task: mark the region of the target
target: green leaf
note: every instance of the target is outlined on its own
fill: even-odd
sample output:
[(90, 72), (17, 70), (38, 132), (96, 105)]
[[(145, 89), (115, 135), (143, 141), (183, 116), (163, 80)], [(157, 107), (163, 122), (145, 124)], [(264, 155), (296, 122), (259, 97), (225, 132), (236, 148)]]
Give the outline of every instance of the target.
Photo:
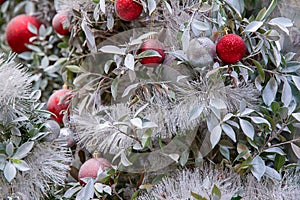
[(271, 153), (275, 153), (280, 155), (284, 155), (282, 156), (286, 155), (283, 151), (283, 150), (278, 147), (271, 147), (273, 148), (269, 148), (265, 150), (264, 151), (264, 152)]
[(292, 76), (292, 79), (295, 85), (300, 92), (300, 77), (296, 76)]
[(177, 163), (180, 157), (180, 155), (176, 154), (168, 154), (169, 157)]
[(294, 153), (297, 158), (300, 159), (300, 147), (293, 143), (291, 143), (291, 146)]
[(262, 15), (261, 19), (257, 19), (260, 21), (264, 21), (266, 18), (270, 17), (269, 16), (273, 11), (277, 4), (277, 0), (272, 0), (272, 1), (269, 6), (265, 13), (263, 14), (265, 15)]
[(158, 51), (152, 50), (148, 50), (144, 51), (138, 54), (135, 58), (138, 59), (149, 57), (162, 57), (159, 53)]
[(296, 120), (300, 122), (300, 113), (293, 113), (292, 115)]
[(143, 127), (143, 123), (141, 119), (139, 118), (134, 118), (130, 120), (130, 122), (131, 124), (139, 129), (142, 129)]
[(228, 147), (221, 145), (220, 146), (220, 153), (228, 160), (230, 160), (230, 152), (228, 148)]
[(236, 142), (236, 135), (233, 129), (230, 125), (224, 123), (224, 124), (221, 125), (222, 129), (228, 137), (230, 137), (233, 142)]
[(84, 72), (84, 70), (78, 66), (76, 65), (68, 65), (64, 68), (68, 68), (67, 69), (74, 73), (80, 73)]
[(131, 70), (134, 71), (135, 61), (135, 59), (133, 55), (131, 54), (127, 54), (125, 58), (124, 63), (125, 67), (126, 67)]
[(266, 12), (267, 11), (265, 7), (264, 8), (260, 10), (256, 17), (257, 22), (258, 21), (261, 21), (264, 16)]
[(263, 24), (263, 22), (259, 21), (254, 21), (250, 23), (246, 26), (246, 27), (244, 31), (247, 32), (256, 32)]
[(266, 124), (268, 126), (269, 130), (272, 128), (270, 122), (264, 118), (260, 117), (250, 117), (252, 121), (256, 124)]
[(70, 188), (64, 193), (63, 197), (67, 199), (71, 199), (71, 196), (72, 198), (74, 194), (78, 192), (81, 188), (82, 187), (77, 187), (73, 188), (74, 187)]
[(28, 155), (28, 154), (31, 150), (33, 148), (34, 142), (30, 141), (32, 142), (27, 142), (21, 145), (17, 150), (13, 157), (16, 159), (22, 159)]
[(271, 104), (275, 99), (278, 88), (278, 86), (277, 82), (273, 76), (268, 82), (265, 88), (264, 88), (262, 96), (263, 96), (263, 100), (266, 105), (270, 106)]
[(9, 142), (6, 146), (6, 155), (7, 153), (8, 157), (11, 157), (13, 155), (14, 151), (14, 146), (12, 142)]
[(28, 23), (28, 27), (27, 27), (29, 31), (35, 35), (39, 34), (38, 33), (37, 27), (30, 23)]
[(150, 16), (155, 9), (156, 9), (156, 4), (157, 4), (155, 0), (147, 0), (148, 6), (149, 14)]
[(204, 197), (203, 197), (200, 195), (191, 191), (191, 196), (197, 200), (208, 200)]
[(167, 9), (172, 16), (173, 12), (172, 8), (168, 2), (166, 1), (168, 0), (163, 0), (163, 2), (164, 2)]
[(98, 50), (104, 53), (116, 54), (121, 55), (126, 55), (126, 49), (122, 48), (124, 49), (122, 49), (116, 46), (111, 45), (107, 45), (102, 47)]
[(292, 27), (293, 25), (293, 24), (292, 20), (284, 17), (276, 17), (278, 18), (274, 18), (269, 21), (269, 24), (273, 25), (277, 25), (285, 27)]
[(281, 100), (284, 104), (285, 107), (288, 107), (292, 100), (292, 91), (291, 87), (286, 79), (285, 78), (282, 91)]
[(130, 162), (127, 157), (124, 151), (121, 153), (121, 162), (123, 166), (127, 167), (132, 165), (134, 164)]
[(135, 191), (132, 195), (130, 200), (136, 200), (139, 195), (139, 191), (140, 192), (138, 189), (137, 191)]
[(212, 195), (214, 200), (215, 198), (213, 197), (217, 197), (218, 199), (222, 199), (221, 198), (222, 195), (220, 190), (215, 184), (212, 189)]
[(112, 97), (116, 100), (117, 95), (117, 91), (119, 82), (119, 77), (116, 77), (112, 83), (111, 88)]
[(204, 107), (204, 105), (202, 104), (200, 105), (196, 105), (190, 112), (189, 117), (189, 121), (191, 121), (198, 118), (202, 114)]
[(291, 61), (287, 63), (285, 68), (282, 68), (281, 71), (283, 73), (293, 73), (300, 69), (300, 62), (296, 61)]
[(252, 140), (254, 139), (255, 132), (254, 129), (253, 125), (249, 122), (243, 119), (239, 118), (240, 125), (242, 130), (244, 134)]
[(219, 125), (216, 126), (216, 127), (212, 129), (210, 139), (211, 145), (212, 143), (212, 148), (213, 148), (217, 145), (221, 138), (222, 130), (221, 126)]
[(258, 181), (260, 181), (266, 170), (265, 162), (263, 160), (260, 156), (256, 156), (252, 161), (251, 163), (253, 166), (251, 167), (251, 171), (254, 176), (255, 176)]
[(9, 183), (15, 178), (17, 172), (15, 167), (11, 162), (7, 162), (7, 164), (6, 164), (3, 172), (6, 179)]
[(274, 169), (268, 166), (266, 166), (265, 174), (273, 179), (279, 180), (280, 182), (281, 178), (281, 175)]
[(139, 83), (134, 84), (130, 85), (124, 90), (124, 91), (122, 95), (122, 97), (124, 97), (128, 95), (130, 91), (134, 89), (138, 86), (139, 86)]
[(30, 167), (25, 161), (21, 160), (20, 159), (20, 163), (13, 163), (14, 166), (20, 171), (27, 171), (31, 169)]
[(278, 171), (284, 166), (286, 159), (286, 157), (282, 155), (278, 154), (276, 154), (275, 157), (274, 164), (274, 168)]
[(186, 150), (181, 154), (179, 162), (182, 167), (184, 167), (188, 160), (189, 156), (189, 150)]
[(105, 14), (106, 13), (106, 9), (105, 0), (100, 0), (99, 5), (100, 3), (100, 10)]
[(265, 75), (262, 65), (257, 61), (253, 59), (250, 60), (253, 62), (257, 69), (261, 78), (262, 84), (265, 80)]

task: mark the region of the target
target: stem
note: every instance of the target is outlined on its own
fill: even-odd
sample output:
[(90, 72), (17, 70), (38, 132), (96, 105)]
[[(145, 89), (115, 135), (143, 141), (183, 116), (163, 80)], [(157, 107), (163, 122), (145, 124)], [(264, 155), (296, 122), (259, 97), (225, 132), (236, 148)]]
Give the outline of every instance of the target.
[(272, 145), (269, 147), (276, 147), (281, 146), (287, 144), (289, 144), (295, 142), (300, 141), (300, 137), (298, 138), (284, 142), (277, 144)]

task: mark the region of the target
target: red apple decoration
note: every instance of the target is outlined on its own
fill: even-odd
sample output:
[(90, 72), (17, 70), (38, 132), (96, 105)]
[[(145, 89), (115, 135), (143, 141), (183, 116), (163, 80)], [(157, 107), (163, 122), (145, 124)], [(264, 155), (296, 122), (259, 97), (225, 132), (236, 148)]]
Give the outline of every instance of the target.
[(137, 0), (115, 0), (115, 9), (116, 13), (120, 18), (121, 19), (125, 21), (132, 21), (136, 19), (141, 15), (143, 8), (143, 6), (139, 3), (137, 3)]
[(224, 36), (218, 41), (218, 42), (216, 46), (217, 55), (224, 63), (231, 64), (235, 63), (239, 61), (243, 58), (246, 53), (246, 46), (244, 40), (239, 36), (235, 34), (228, 34)]
[(53, 93), (50, 97), (48, 101), (47, 106), (48, 111), (49, 111), (56, 115), (55, 116), (51, 115), (52, 119), (61, 124), (63, 121), (63, 115), (64, 117), (63, 111), (65, 111), (68, 109), (69, 103), (71, 96), (71, 91), (67, 89), (62, 89)]
[(164, 62), (165, 56), (165, 50), (164, 46), (159, 40), (155, 39), (148, 39), (144, 42), (143, 42), (140, 48), (137, 52), (139, 54), (147, 50), (153, 50), (159, 53), (161, 57), (157, 56), (145, 57), (140, 59), (140, 63), (146, 66), (150, 67), (154, 67)]
[(79, 168), (78, 178), (81, 185), (85, 185), (87, 183), (80, 179), (89, 177), (90, 178), (96, 178), (97, 176), (98, 171), (101, 167), (101, 170), (105, 171), (106, 169), (111, 168), (111, 165), (109, 161), (103, 158), (92, 158), (83, 163), (84, 164)]
[(13, 18), (7, 25), (6, 32), (6, 38), (9, 45), (13, 51), (17, 53), (21, 53), (29, 50), (25, 45), (25, 44), (29, 44), (33, 43), (28, 40), (32, 37), (36, 35), (35, 34), (29, 31), (28, 26), (30, 24), (34, 25), (38, 30), (41, 24), (42, 24), (36, 17), (23, 14)]
[(52, 26), (56, 33), (60, 34), (61, 35), (68, 35), (70, 31), (69, 32), (69, 27), (70, 23), (68, 19), (68, 17), (66, 13), (60, 12), (62, 13), (57, 13), (54, 17), (52, 21)]

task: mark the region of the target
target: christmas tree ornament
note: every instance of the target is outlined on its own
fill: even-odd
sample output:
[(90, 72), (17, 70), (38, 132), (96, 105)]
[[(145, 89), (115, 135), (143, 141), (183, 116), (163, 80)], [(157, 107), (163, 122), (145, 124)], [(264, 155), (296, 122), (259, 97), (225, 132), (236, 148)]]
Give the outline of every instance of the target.
[(115, 3), (115, 9), (116, 13), (119, 17), (121, 19), (125, 21), (132, 21), (136, 19), (141, 15), (143, 8), (143, 7), (140, 2), (138, 2), (135, 0), (116, 0)]
[(67, 143), (63, 146), (69, 147), (72, 147), (75, 143), (76, 145), (76, 141), (74, 137), (74, 132), (69, 128), (62, 128), (60, 131), (59, 138), (58, 136), (59, 140), (60, 140), (64, 142), (65, 142)]
[(26, 46), (25, 44), (32, 44), (31, 40), (29, 39), (37, 34), (33, 33), (29, 30), (29, 26), (30, 24), (34, 26), (35, 28), (39, 29), (40, 25), (41, 26), (42, 22), (37, 19), (36, 17), (23, 14), (15, 17), (8, 24), (6, 30), (6, 38), (9, 45), (13, 51), (17, 53), (21, 53), (29, 50)]
[(60, 34), (61, 35), (68, 35), (70, 33), (69, 29), (70, 25), (70, 21), (69, 21), (67, 13), (63, 12), (59, 13), (57, 13), (52, 20), (52, 26), (56, 33)]
[(150, 67), (154, 67), (164, 62), (165, 56), (165, 50), (164, 46), (159, 40), (150, 38), (143, 42), (140, 48), (137, 52), (137, 54), (139, 54), (148, 50), (153, 50), (159, 53), (160, 55), (161, 56), (156, 56), (144, 57), (140, 59), (140, 63), (146, 66)]
[(209, 65), (213, 62), (213, 60), (216, 55), (216, 46), (212, 40), (207, 37), (199, 37), (201, 38), (196, 38), (191, 40), (189, 44), (189, 46), (186, 53), (189, 64), (194, 67), (203, 67)]
[(224, 36), (223, 36), (218, 42), (216, 46), (217, 55), (224, 63), (231, 64), (235, 63), (241, 60), (246, 53), (246, 46), (244, 40), (239, 36), (235, 34), (228, 34)]
[(44, 138), (45, 141), (50, 142), (54, 141), (59, 136), (60, 132), (60, 126), (56, 121), (52, 120), (47, 120), (49, 121), (46, 121), (44, 125), (45, 129), (45, 131), (47, 134)]
[(52, 119), (61, 124), (62, 122), (63, 124), (63, 119), (64, 115), (63, 111), (69, 110), (68, 109), (71, 96), (71, 91), (67, 89), (62, 89), (53, 93), (50, 97), (48, 101), (47, 106), (48, 111), (52, 112), (55, 116), (51, 115)]
[(96, 178), (99, 170), (100, 169), (104, 171), (109, 168), (111, 168), (111, 165), (109, 161), (103, 158), (92, 158), (83, 163), (83, 164), (80, 168), (78, 175), (78, 178), (81, 185), (85, 185), (87, 183), (83, 181), (82, 178)]

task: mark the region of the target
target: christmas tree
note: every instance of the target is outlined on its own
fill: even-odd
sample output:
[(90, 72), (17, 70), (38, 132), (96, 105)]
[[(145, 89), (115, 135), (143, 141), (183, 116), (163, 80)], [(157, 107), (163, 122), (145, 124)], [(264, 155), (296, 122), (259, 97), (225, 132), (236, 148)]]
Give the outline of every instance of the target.
[(300, 88), (299, 19), (300, 4), (294, 0), (281, 1), (273, 0), (113, 0), (50, 0), (11, 1), (1, 1), (1, 34), (0, 86), (0, 131), (0, 197), (4, 199), (72, 199), (80, 200), (99, 199), (170, 199), (174, 200), (195, 199), (299, 199), (300, 122), (299, 93)]

